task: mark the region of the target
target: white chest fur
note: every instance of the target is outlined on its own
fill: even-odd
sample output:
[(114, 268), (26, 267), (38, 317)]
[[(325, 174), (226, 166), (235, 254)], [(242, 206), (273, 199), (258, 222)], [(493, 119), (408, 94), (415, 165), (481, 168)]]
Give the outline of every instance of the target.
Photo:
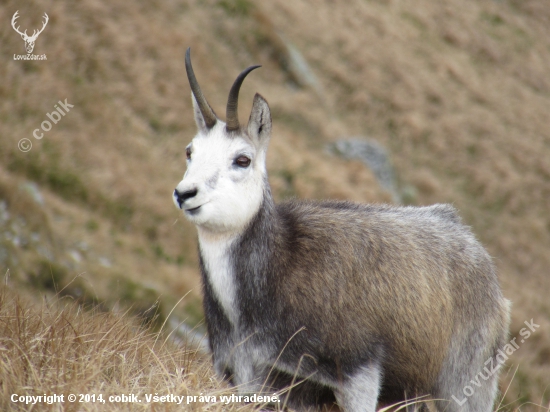
[(204, 236), (199, 233), (199, 241), (202, 258), (208, 274), (208, 279), (212, 287), (214, 295), (221, 306), (224, 312), (233, 325), (236, 325), (238, 317), (236, 301), (236, 293), (235, 276), (233, 268), (230, 261), (230, 249), (234, 238), (221, 238), (214, 239)]

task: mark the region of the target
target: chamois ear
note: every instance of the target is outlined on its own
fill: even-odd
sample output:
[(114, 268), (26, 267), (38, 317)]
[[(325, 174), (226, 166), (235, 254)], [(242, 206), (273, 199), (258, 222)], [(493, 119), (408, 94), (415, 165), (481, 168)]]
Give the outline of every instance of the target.
[(254, 97), (252, 108), (247, 128), (249, 137), (261, 148), (265, 150), (271, 136), (272, 121), (269, 107), (267, 102), (260, 94), (256, 93)]
[(207, 125), (200, 108), (198, 103), (193, 93), (191, 93), (192, 101), (194, 112), (194, 118), (199, 131), (199, 132), (207, 134), (210, 128)]

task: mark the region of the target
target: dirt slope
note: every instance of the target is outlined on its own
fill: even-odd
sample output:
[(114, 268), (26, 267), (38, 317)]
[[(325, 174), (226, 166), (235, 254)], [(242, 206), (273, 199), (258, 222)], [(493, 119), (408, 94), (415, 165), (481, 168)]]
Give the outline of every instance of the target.
[[(194, 65), (205, 94), (217, 113), (223, 114), (227, 92), (237, 72), (253, 63), (264, 65), (247, 79), (241, 94), (240, 119), (247, 119), (253, 94), (259, 91), (271, 104), (275, 131), (268, 156), (269, 175), (276, 197), (336, 198), (375, 202), (391, 202), (391, 196), (380, 188), (372, 172), (358, 161), (346, 161), (327, 152), (326, 144), (353, 135), (377, 140), (389, 150), (397, 175), (401, 199), (412, 204), (452, 202), (495, 258), (506, 295), (513, 303), (511, 335), (517, 336), (524, 321), (532, 319), (542, 326), (509, 358), (502, 383), (503, 391), (512, 380), (506, 401), (547, 403), (550, 398), (543, 393), (550, 382), (550, 252), (550, 133), (546, 123), (550, 109), (550, 10), (545, 0), (501, 1), (449, 0), (445, 2), (368, 1), (353, 0), (344, 5), (330, 1), (261, 2), (259, 7), (246, 0), (110, 2), (96, 0), (11, 2), (0, 4), (0, 77), (0, 228), (0, 269), (21, 287), (49, 289), (64, 287), (70, 295), (103, 302), (106, 307), (139, 302), (138, 312), (144, 312), (158, 300), (165, 314), (189, 289), (193, 289), (174, 313), (195, 323), (200, 319), (195, 233), (173, 206), (169, 196), (185, 170), (183, 148), (195, 132), (183, 58), (184, 49), (191, 45)], [(15, 61), (13, 54), (25, 54), (23, 39), (8, 24), (17, 9), (21, 28), (39, 28), (45, 11), (50, 21), (37, 40), (34, 53), (48, 55), (45, 61)], [(61, 99), (75, 106), (38, 141), (31, 135)], [(30, 139), (33, 148), (25, 154), (16, 147), (21, 138)], [(309, 65), (303, 70), (296, 66), (295, 51)]]

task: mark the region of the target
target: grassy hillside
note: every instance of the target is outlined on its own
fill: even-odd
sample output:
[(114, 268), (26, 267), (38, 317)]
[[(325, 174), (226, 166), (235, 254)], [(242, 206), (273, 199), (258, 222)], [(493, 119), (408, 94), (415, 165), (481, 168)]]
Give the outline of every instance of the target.
[[(549, 405), (550, 363), (550, 131), (546, 124), (550, 107), (550, 9), (544, 0), (462, 0), (405, 2), (353, 0), (345, 6), (330, 2), (257, 2), (234, 0), (122, 2), (37, 0), (23, 3), (9, 0), (0, 4), (0, 56), (0, 268), (11, 286), (37, 297), (55, 291), (111, 312), (130, 307), (133, 312), (161, 324), (171, 309), (174, 321), (195, 325), (201, 321), (195, 230), (172, 205), (171, 193), (185, 171), (184, 147), (196, 132), (182, 54), (191, 45), (194, 67), (205, 94), (217, 113), (224, 113), (228, 89), (241, 69), (257, 62), (264, 67), (248, 77), (241, 92), (240, 119), (248, 118), (253, 94), (258, 91), (270, 102), (275, 130), (268, 156), (270, 180), (276, 198), (333, 198), (369, 202), (392, 202), (392, 196), (379, 185), (374, 173), (358, 160), (345, 160), (328, 151), (326, 146), (342, 138), (374, 139), (388, 150), (397, 175), (398, 198), (409, 204), (453, 203), (494, 257), (506, 297), (513, 301), (511, 335), (516, 337), (526, 319), (542, 325), (509, 360), (501, 384), (507, 410), (526, 402)], [(45, 61), (15, 61), (13, 54), (25, 54), (23, 39), (7, 24), (18, 9), (21, 29), (39, 28), (45, 11), (50, 21), (37, 40), (34, 53), (48, 55)], [(74, 107), (38, 141), (32, 133), (64, 99)], [(19, 140), (29, 139), (33, 147), (26, 153), (18, 149)]]

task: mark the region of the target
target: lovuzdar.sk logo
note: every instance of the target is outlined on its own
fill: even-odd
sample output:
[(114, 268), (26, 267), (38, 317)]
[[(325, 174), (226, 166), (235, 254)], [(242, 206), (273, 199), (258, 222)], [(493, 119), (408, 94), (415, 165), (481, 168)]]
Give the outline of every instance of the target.
[(14, 60), (47, 60), (46, 54), (38, 55), (32, 53), (34, 49), (36, 39), (45, 28), (48, 23), (49, 19), (48, 15), (45, 12), (43, 17), (44, 19), (42, 27), (40, 30), (33, 30), (33, 34), (31, 36), (27, 35), (27, 29), (23, 32), (19, 31), (20, 26), (16, 26), (16, 21), (19, 17), (18, 10), (13, 15), (11, 23), (14, 30), (19, 34), (20, 34), (25, 43), (26, 55), (20, 55), (14, 54)]

